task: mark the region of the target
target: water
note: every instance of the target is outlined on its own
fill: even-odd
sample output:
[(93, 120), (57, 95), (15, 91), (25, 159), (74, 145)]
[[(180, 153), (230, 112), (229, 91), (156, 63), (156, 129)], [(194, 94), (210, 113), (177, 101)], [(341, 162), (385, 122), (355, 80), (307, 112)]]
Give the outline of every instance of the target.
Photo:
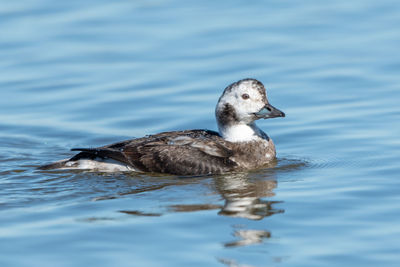
[[(400, 259), (399, 195), (400, 117), (399, 101), (400, 67), (400, 4), (396, 1), (254, 1), (183, 1), (26, 1), (4, 1), (0, 7), (0, 266), (9, 266), (354, 266), (398, 266)], [(288, 114), (286, 118), (262, 121), (258, 123), (275, 141), (278, 154), (278, 164), (272, 168), (237, 174), (186, 178), (164, 175), (126, 174), (102, 174), (79, 172), (36, 172), (36, 166), (73, 155), (70, 147), (97, 146), (161, 131), (205, 128), (216, 130), (213, 107), (225, 86), (244, 77), (255, 77), (267, 85), (271, 103)]]

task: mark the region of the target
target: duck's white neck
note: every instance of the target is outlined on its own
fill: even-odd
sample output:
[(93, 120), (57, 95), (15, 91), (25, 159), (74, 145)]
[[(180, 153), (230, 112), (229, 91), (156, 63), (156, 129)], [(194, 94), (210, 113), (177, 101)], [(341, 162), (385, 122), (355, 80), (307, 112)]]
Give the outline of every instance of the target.
[(232, 142), (246, 142), (251, 141), (258, 140), (261, 138), (265, 139), (266, 135), (262, 130), (258, 128), (254, 122), (250, 124), (245, 124), (223, 125), (218, 125), (221, 136), (226, 140)]

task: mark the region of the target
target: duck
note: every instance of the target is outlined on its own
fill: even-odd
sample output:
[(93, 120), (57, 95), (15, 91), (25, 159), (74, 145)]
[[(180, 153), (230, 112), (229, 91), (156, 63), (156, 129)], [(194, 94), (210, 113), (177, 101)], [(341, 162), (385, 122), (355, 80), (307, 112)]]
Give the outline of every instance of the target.
[(176, 175), (207, 175), (246, 171), (263, 168), (276, 159), (276, 150), (272, 139), (256, 125), (256, 120), (285, 117), (285, 113), (271, 105), (268, 100), (265, 86), (259, 81), (252, 78), (246, 78), (233, 83), (225, 88), (217, 103), (215, 110), (215, 115), (218, 127), (218, 132), (210, 130), (200, 129), (164, 132), (93, 148), (71, 148), (78, 153), (70, 158), (44, 165), (39, 167), (40, 170), (64, 169), (73, 170), (83, 170), (103, 172), (139, 172), (160, 173)]

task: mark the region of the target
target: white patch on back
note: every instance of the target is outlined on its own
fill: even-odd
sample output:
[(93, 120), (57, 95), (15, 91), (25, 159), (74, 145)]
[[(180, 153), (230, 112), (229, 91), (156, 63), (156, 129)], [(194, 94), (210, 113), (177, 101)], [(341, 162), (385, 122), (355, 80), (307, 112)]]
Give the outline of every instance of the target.
[(103, 172), (116, 172), (137, 171), (134, 168), (122, 163), (112, 159), (105, 159), (97, 158), (93, 160), (87, 159), (82, 159), (75, 161), (68, 161), (62, 169), (72, 169), (87, 170)]

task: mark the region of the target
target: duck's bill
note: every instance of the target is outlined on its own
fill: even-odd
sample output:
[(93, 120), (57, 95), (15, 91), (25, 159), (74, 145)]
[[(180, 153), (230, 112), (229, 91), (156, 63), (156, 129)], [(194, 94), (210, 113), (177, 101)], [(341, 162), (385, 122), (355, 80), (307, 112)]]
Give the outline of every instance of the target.
[(269, 104), (267, 104), (258, 112), (254, 113), (255, 116), (259, 119), (263, 118), (264, 119), (279, 117), (285, 117), (285, 113), (276, 108)]

